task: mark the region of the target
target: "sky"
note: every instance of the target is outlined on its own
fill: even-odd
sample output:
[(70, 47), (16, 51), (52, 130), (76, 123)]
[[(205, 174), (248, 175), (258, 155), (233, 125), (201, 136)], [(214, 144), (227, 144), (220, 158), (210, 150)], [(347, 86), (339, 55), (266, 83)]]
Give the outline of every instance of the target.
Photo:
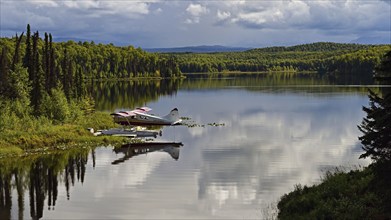
[(144, 48), (160, 48), (207, 45), (217, 45), (243, 47), (287, 46), (317, 42), (357, 43), (374, 44), (391, 44), (391, 0), (204, 0), (200, 1), (184, 0), (32, 0), (0, 0), (0, 37), (9, 37), (26, 30), (26, 25), (30, 23), (32, 31), (47, 32), (52, 34), (55, 41), (73, 40), (78, 41), (93, 41), (97, 43), (112, 43), (119, 46), (131, 45)]

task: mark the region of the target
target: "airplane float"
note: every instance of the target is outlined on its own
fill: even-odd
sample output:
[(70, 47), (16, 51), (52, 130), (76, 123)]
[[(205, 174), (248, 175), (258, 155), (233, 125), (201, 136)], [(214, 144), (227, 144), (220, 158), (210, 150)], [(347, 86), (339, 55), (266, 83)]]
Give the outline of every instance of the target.
[(142, 127), (134, 127), (129, 129), (127, 128), (115, 128), (104, 130), (100, 130), (94, 131), (94, 129), (92, 128), (88, 128), (89, 131), (95, 136), (107, 135), (112, 136), (118, 136), (134, 138), (150, 137), (154, 137), (155, 139), (158, 135), (160, 136), (162, 135), (162, 131), (148, 130)]
[(179, 116), (178, 109), (176, 108), (172, 109), (168, 115), (162, 117), (146, 113), (152, 110), (151, 108), (147, 107), (141, 107), (130, 111), (121, 111), (110, 114), (114, 117), (114, 122), (123, 125), (177, 125), (181, 123), (182, 121)]

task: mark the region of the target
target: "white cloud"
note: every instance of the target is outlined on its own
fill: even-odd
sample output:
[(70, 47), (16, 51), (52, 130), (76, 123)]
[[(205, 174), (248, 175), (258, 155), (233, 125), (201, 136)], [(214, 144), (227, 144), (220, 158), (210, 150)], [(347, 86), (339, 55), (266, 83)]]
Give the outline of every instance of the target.
[(225, 20), (229, 18), (230, 16), (231, 18), (231, 13), (228, 11), (223, 11), (217, 10), (217, 16), (218, 20)]
[(187, 7), (186, 11), (193, 16), (201, 16), (202, 14), (206, 14), (208, 11), (209, 10), (205, 7), (199, 4), (191, 4)]
[(190, 18), (187, 18), (185, 21), (185, 23), (190, 24), (199, 23), (200, 21), (200, 17), (203, 15), (208, 13), (209, 11), (206, 7), (201, 5), (202, 4), (192, 4), (192, 3), (186, 8), (186, 12), (190, 15)]
[(390, 20), (391, 12), (388, 4), (380, 1), (353, 1), (348, 0), (340, 1), (330, 1), (332, 0), (316, 1), (293, 0), (291, 1), (252, 1), (240, 4), (236, 3), (234, 8), (230, 2), (224, 4), (216, 5), (217, 9), (216, 19), (219, 21), (230, 18), (232, 23), (234, 23), (241, 27), (255, 29), (269, 28), (278, 30), (279, 29), (293, 28), (301, 30), (302, 29), (337, 30), (354, 30), (358, 32), (367, 29), (377, 29), (390, 31)]
[[(54, 38), (77, 38), (126, 45), (130, 44), (145, 47), (163, 47), (214, 44), (238, 46), (263, 46), (288, 45), (321, 41), (330, 41), (346, 43), (362, 39), (373, 39), (370, 43), (390, 43), (391, 11), (389, 1), (378, 0), (368, 1), (334, 0), (311, 1), (305, 0), (277, 1), (246, 0), (212, 1), (167, 1), (157, 0), (143, 1), (121, 0), (94, 0), (72, 1), (42, 0), (24, 0), (22, 1), (2, 1), (0, 9), (1, 36), (10, 36), (25, 30), (26, 26), (29, 22), (34, 30), (47, 31), (51, 32)], [(187, 24), (197, 24), (189, 28)]]

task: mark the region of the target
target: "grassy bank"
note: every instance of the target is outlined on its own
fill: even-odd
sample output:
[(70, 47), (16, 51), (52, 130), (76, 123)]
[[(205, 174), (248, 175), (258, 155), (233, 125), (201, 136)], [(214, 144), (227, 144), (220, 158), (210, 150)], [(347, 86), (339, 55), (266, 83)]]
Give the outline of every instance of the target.
[(124, 142), (125, 138), (115, 137), (110, 137), (106, 136), (98, 137), (93, 136), (86, 128), (92, 127), (95, 129), (103, 129), (116, 127), (111, 117), (108, 113), (100, 112), (95, 112), (88, 115), (79, 116), (74, 120), (63, 123), (56, 123), (44, 117), (36, 118), (21, 118), (11, 117), (4, 123), (11, 123), (6, 126), (5, 125), (0, 133), (0, 157), (18, 156), (40, 152), (44, 153), (61, 149), (84, 146), (96, 146), (100, 144), (119, 144)]
[(391, 193), (390, 182), (387, 172), (380, 173), (375, 171), (374, 164), (363, 169), (346, 172), (337, 168), (334, 172), (327, 172), (324, 177), (322, 183), (310, 187), (298, 185), (295, 188), (295, 190), (283, 196), (278, 204), (279, 213), (278, 216), (279, 219), (388, 219), (391, 217), (390, 200)]

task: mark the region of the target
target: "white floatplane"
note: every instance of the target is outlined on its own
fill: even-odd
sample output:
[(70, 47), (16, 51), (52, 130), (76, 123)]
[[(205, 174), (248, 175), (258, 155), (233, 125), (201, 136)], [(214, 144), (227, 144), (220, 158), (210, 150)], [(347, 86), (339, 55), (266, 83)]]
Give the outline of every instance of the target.
[(148, 107), (142, 107), (129, 111), (121, 111), (110, 114), (114, 117), (114, 122), (123, 125), (176, 125), (181, 123), (182, 121), (179, 116), (178, 109), (176, 108), (170, 111), (170, 113), (165, 116), (162, 117), (154, 115), (153, 115), (146, 113), (152, 110), (152, 109)]

